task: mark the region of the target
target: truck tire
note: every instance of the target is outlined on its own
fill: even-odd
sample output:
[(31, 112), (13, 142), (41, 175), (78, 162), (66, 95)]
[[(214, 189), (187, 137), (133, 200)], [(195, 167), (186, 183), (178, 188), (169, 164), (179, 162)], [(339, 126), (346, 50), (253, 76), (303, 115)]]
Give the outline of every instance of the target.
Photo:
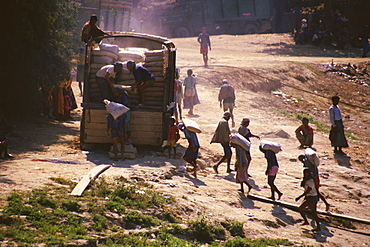
[(190, 34), (188, 29), (184, 27), (180, 27), (176, 29), (175, 33), (176, 37), (180, 38), (189, 37), (190, 37)]
[(245, 27), (245, 33), (248, 34), (254, 34), (258, 33), (258, 29), (255, 25), (251, 24), (247, 24)]

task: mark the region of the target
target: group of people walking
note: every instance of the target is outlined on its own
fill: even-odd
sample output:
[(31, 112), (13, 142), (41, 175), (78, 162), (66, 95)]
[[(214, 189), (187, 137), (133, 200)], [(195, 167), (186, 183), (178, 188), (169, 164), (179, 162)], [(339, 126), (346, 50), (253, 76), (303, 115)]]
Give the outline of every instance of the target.
[[(231, 167), (232, 152), (232, 148), (235, 148), (236, 156), (235, 164), (236, 180), (241, 186), (239, 190), (244, 194), (244, 185), (248, 186), (248, 193), (253, 187), (248, 180), (251, 176), (248, 171), (252, 159), (250, 151), (250, 145), (247, 149), (231, 140), (232, 136), (229, 125), (229, 120), (232, 119), (232, 125), (235, 126), (234, 117), (232, 111), (235, 106), (235, 89), (231, 86), (227, 80), (223, 80), (218, 99), (220, 103), (220, 107), (224, 110), (223, 116), (219, 122), (210, 143), (220, 143), (223, 149), (223, 155), (219, 161), (213, 165), (214, 172), (219, 174), (219, 167), (222, 163), (226, 163), (226, 172), (229, 173), (233, 171)], [(327, 212), (331, 206), (319, 190), (320, 185), (318, 165), (310, 159), (308, 154), (302, 154), (297, 158), (303, 165), (303, 179), (301, 185), (304, 189), (304, 193), (296, 198), (296, 202), (303, 197), (305, 198), (299, 207), (299, 210), (304, 220), (303, 225), (309, 224), (305, 215), (304, 209), (309, 207), (317, 224), (314, 230), (321, 231), (318, 217), (316, 212), (317, 202), (321, 199), (325, 204)], [(332, 127), (330, 133), (330, 140), (336, 155), (345, 155), (341, 148), (349, 147), (345, 137), (341, 113), (338, 104), (340, 100), (338, 96), (332, 96), (332, 104), (329, 109), (329, 116)], [(265, 173), (271, 191), (270, 200), (280, 200), (283, 194), (275, 184), (275, 180), (279, 170), (279, 165), (276, 155), (277, 151), (266, 147), (260, 143), (259, 149), (264, 155), (268, 164)], [(181, 123), (178, 128), (183, 131), (189, 144), (183, 159), (193, 166), (194, 175), (196, 176), (197, 164), (196, 160), (200, 147), (197, 134), (191, 130), (187, 130), (186, 126)], [(316, 155), (313, 143), (314, 130), (309, 124), (309, 118), (302, 118), (302, 124), (295, 131), (297, 139), (300, 144), (299, 148), (310, 150)], [(244, 116), (238, 129), (238, 134), (244, 138), (250, 144), (250, 137), (261, 139), (260, 136), (254, 134), (249, 130), (250, 119)]]

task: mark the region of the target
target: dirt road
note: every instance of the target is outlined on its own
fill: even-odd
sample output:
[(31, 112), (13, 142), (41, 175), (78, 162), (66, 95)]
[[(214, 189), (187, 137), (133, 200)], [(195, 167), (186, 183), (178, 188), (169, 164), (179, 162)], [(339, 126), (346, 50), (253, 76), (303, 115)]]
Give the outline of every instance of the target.
[[(334, 50), (308, 46), (295, 46), (287, 34), (272, 35), (218, 36), (211, 37), (213, 49), (210, 53), (210, 68), (203, 68), (196, 40), (192, 38), (173, 40), (177, 48), (178, 65), (183, 79), (188, 68), (192, 68), (198, 80), (198, 87), (201, 103), (194, 108), (195, 116), (186, 116), (198, 122), (203, 131), (199, 136), (201, 145), (201, 162), (206, 168), (200, 171), (197, 179), (185, 173), (178, 172), (170, 179), (164, 179), (163, 175), (185, 164), (181, 159), (169, 159), (159, 152), (142, 151), (137, 159), (117, 162), (103, 174), (107, 177), (119, 175), (127, 177), (138, 176), (152, 182), (155, 187), (175, 196), (187, 212), (183, 219), (202, 213), (212, 219), (228, 218), (246, 222), (245, 231), (250, 238), (262, 237), (283, 238), (309, 245), (340, 246), (365, 246), (369, 242), (370, 226), (354, 223), (356, 230), (345, 229), (337, 222), (322, 221), (323, 231), (314, 235), (310, 226), (301, 227), (298, 213), (282, 207), (251, 200), (236, 190), (240, 187), (235, 183), (235, 172), (227, 174), (225, 164), (219, 168), (220, 174), (216, 175), (210, 166), (223, 154), (219, 144), (208, 144), (222, 114), (216, 97), (223, 78), (228, 79), (238, 92), (235, 112), (236, 126), (232, 131), (236, 132), (242, 117), (250, 117), (250, 130), (264, 139), (279, 142), (284, 150), (277, 155), (280, 166), (276, 184), (284, 194), (282, 200), (291, 203), (303, 191), (300, 186), (302, 166), (295, 158), (304, 151), (299, 149), (294, 131), (300, 123), (292, 114), (309, 114), (322, 124), (329, 126), (327, 111), (330, 104), (329, 97), (338, 93), (345, 104), (341, 105), (344, 116), (350, 116), (345, 119), (346, 132), (362, 140), (349, 140), (350, 148), (346, 149), (348, 156), (333, 155), (327, 133), (316, 131), (314, 146), (321, 158), (320, 173), (321, 189), (332, 206), (330, 211), (366, 219), (370, 219), (369, 203), (370, 141), (369, 87), (348, 82), (348, 78), (326, 73), (325, 63), (359, 64), (369, 60), (358, 58), (361, 53), (359, 49)], [(17, 130), (12, 137), (11, 150), (17, 159), (0, 162), (1, 205), (5, 204), (5, 196), (13, 190), (28, 190), (51, 182), (50, 177), (63, 177), (67, 179), (80, 179), (90, 169), (99, 164), (113, 164), (103, 149), (97, 149), (86, 152), (79, 149), (78, 138), (80, 108), (73, 115), (73, 121), (63, 123), (52, 120), (41, 119), (16, 123)], [(250, 167), (251, 181), (254, 187), (251, 193), (264, 196), (270, 196), (265, 174), (266, 162), (258, 148), (259, 140), (252, 139), (252, 162)], [(181, 138), (179, 151), (183, 151), (188, 144)], [(53, 162), (31, 161), (35, 159), (49, 159), (58, 158)], [(73, 90), (78, 95), (77, 82)], [(324, 209), (323, 203), (319, 202), (319, 208)]]

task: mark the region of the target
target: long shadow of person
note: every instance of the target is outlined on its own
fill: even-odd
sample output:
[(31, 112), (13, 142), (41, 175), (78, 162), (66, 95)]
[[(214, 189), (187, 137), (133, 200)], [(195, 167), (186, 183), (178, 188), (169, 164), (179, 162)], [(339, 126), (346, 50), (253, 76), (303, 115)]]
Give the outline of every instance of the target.
[(253, 209), (260, 209), (260, 207), (256, 207), (254, 204), (254, 201), (248, 198), (247, 199), (247, 194), (240, 192), (239, 193), (240, 198), (239, 200), (240, 206), (244, 208)]
[[(302, 234), (309, 236), (316, 240), (316, 242), (320, 243), (324, 243), (326, 242), (328, 237), (332, 237), (333, 235), (326, 226), (321, 223), (320, 225), (321, 227), (321, 231), (314, 231), (306, 229), (303, 229)], [(313, 228), (315, 225), (314, 220), (312, 220), (311, 225)]]
[(346, 155), (338, 154), (334, 154), (334, 158), (338, 164), (338, 165), (348, 167), (346, 168), (351, 168), (352, 170), (350, 159), (351, 161), (351, 157)]
[(280, 225), (281, 225), (285, 226), (286, 224), (291, 225), (295, 225), (293, 224), (297, 221), (291, 216), (286, 214), (286, 212), (284, 208), (278, 205), (274, 204), (273, 207), (272, 211), (272, 215), (279, 219), (281, 221), (278, 221)]

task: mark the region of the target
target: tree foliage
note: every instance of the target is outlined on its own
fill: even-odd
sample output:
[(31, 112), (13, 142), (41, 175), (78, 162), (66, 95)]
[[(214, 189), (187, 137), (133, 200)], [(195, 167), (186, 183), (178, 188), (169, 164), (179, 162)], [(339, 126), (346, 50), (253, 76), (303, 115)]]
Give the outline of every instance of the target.
[(0, 41), (1, 52), (0, 81), (0, 106), (5, 112), (18, 115), (27, 112), (33, 112), (39, 109), (42, 105), (42, 99), (40, 89), (42, 85), (53, 87), (70, 77), (71, 65), (71, 61), (78, 43), (76, 26), (77, 12), (77, 6), (74, 0), (13, 0), (11, 1), (6, 1), (3, 18), (2, 28), (3, 32)]

